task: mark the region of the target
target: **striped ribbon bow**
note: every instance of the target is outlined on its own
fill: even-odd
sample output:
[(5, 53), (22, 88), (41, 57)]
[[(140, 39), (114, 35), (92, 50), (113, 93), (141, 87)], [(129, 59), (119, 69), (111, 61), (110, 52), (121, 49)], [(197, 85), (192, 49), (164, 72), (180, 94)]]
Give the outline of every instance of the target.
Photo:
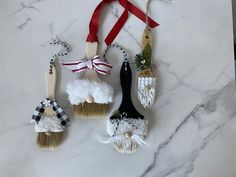
[(89, 69), (93, 69), (97, 72), (101, 74), (108, 74), (112, 67), (113, 66), (105, 62), (100, 59), (99, 55), (97, 55), (90, 60), (79, 60), (71, 62), (66, 62), (62, 61), (61, 63), (68, 69), (75, 73), (81, 72), (86, 70)]

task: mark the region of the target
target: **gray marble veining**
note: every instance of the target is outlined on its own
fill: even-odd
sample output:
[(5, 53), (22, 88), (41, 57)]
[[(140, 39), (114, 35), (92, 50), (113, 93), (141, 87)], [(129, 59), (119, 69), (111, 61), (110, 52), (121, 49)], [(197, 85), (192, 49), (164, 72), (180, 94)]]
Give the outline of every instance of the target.
[[(49, 177), (122, 177), (203, 177), (207, 176), (222, 177), (235, 177), (236, 152), (236, 101), (233, 50), (233, 29), (231, 9), (231, 1), (213, 0), (198, 1), (196, 0), (180, 1), (175, 0), (170, 2), (153, 0), (150, 15), (160, 23), (159, 27), (153, 31), (155, 38), (154, 42), (153, 61), (156, 67), (158, 94), (154, 107), (149, 111), (144, 110), (139, 104), (135, 92), (132, 93), (132, 98), (136, 107), (150, 122), (149, 132), (146, 141), (151, 145), (151, 149), (139, 148), (136, 154), (128, 155), (119, 154), (109, 145), (100, 144), (94, 137), (98, 134), (105, 134), (105, 121), (119, 105), (121, 100), (121, 90), (119, 86), (119, 70), (122, 60), (118, 50), (110, 53), (109, 62), (115, 66), (110, 76), (102, 78), (115, 88), (115, 101), (108, 116), (102, 120), (84, 120), (74, 119), (71, 109), (64, 90), (67, 83), (79, 77), (69, 72), (57, 63), (59, 79), (57, 94), (57, 100), (66, 112), (72, 118), (65, 142), (55, 151), (39, 150), (35, 144), (36, 138), (33, 125), (29, 124), (34, 107), (45, 97), (45, 73), (48, 67), (50, 58), (57, 49), (48, 46), (49, 39), (56, 36), (72, 45), (72, 52), (62, 60), (71, 61), (85, 57), (85, 41), (88, 30), (89, 19), (92, 12), (99, 0), (81, 1), (74, 0), (70, 1), (60, 0), (56, 1), (40, 0), (1, 0), (0, 5), (1, 75), (0, 98), (1, 102), (0, 155), (0, 177)], [(139, 21), (134, 15), (130, 15), (129, 19), (115, 41), (129, 50), (131, 63), (135, 55), (140, 52), (140, 41), (145, 24)], [(100, 52), (101, 54), (106, 46), (103, 40), (124, 9), (116, 2), (107, 6), (105, 13), (102, 17), (102, 29), (99, 36), (101, 45)], [(131, 1), (144, 10), (146, 1)], [(134, 92), (136, 80), (134, 65), (130, 64), (133, 71), (133, 83), (132, 87)]]

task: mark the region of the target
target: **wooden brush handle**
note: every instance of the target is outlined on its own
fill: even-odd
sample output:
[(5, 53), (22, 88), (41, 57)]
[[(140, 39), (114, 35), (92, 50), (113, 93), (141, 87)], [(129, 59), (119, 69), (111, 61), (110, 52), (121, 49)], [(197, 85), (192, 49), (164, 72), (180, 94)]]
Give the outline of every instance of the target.
[(51, 70), (52, 72), (49, 71), (49, 73), (47, 70), (46, 79), (47, 95), (48, 98), (55, 99), (55, 95), (56, 81), (56, 75), (57, 77), (56, 69), (54, 65), (52, 65), (52, 70)]
[(142, 48), (144, 49), (147, 44), (149, 44), (152, 48), (153, 42), (152, 31), (150, 27), (148, 26), (144, 29), (142, 37)]
[[(99, 42), (86, 42), (86, 51), (87, 59), (93, 59), (93, 57), (97, 55), (98, 43)], [(89, 69), (88, 71), (87, 69), (83, 77), (85, 79), (98, 79), (100, 80), (98, 75), (96, 71), (92, 69)]]
[(98, 42), (86, 42), (86, 49), (87, 59), (91, 59), (96, 55), (97, 55), (98, 46)]
[[(146, 28), (144, 30), (142, 38), (142, 43), (143, 55), (145, 58), (146, 62), (150, 63), (151, 66), (152, 60), (151, 62), (152, 54), (152, 50), (153, 40), (151, 28), (148, 26), (146, 26)], [(149, 56), (148, 58), (146, 57)], [(147, 51), (148, 49), (148, 53)]]

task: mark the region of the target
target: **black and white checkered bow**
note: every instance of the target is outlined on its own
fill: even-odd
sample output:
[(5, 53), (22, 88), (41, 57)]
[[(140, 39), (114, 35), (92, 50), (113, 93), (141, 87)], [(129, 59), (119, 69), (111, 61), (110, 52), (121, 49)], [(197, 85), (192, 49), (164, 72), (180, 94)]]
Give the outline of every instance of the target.
[(33, 114), (32, 119), (34, 121), (38, 124), (45, 110), (45, 107), (51, 107), (55, 112), (57, 117), (60, 121), (61, 125), (65, 127), (70, 123), (70, 119), (68, 117), (62, 109), (63, 108), (60, 108), (56, 101), (52, 100), (53, 99), (46, 98), (44, 101), (40, 102), (40, 105), (36, 107), (36, 108)]

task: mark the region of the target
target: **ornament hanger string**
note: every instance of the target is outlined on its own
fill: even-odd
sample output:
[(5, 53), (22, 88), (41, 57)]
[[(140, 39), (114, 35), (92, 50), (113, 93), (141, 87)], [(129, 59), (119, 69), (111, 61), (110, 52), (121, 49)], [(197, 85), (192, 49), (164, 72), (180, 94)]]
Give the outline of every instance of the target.
[(54, 54), (51, 59), (50, 62), (49, 74), (53, 74), (52, 69), (53, 66), (55, 66), (55, 60), (57, 57), (66, 56), (71, 50), (71, 48), (68, 43), (64, 42), (63, 42), (57, 38), (56, 39), (52, 38), (51, 37), (52, 42), (51, 40), (50, 45), (59, 45), (63, 47), (64, 49), (64, 50)]
[(148, 19), (150, 8), (150, 6), (151, 0), (147, 0), (146, 9), (146, 26), (149, 27)]
[[(149, 15), (150, 11), (150, 8), (151, 0), (147, 0), (146, 7), (146, 26), (150, 28), (148, 21), (149, 21), (148, 18), (148, 17), (150, 14)], [(169, 3), (173, 0), (163, 0), (161, 1), (169, 2)]]
[[(129, 12), (136, 16), (138, 18), (142, 21), (147, 24), (152, 28), (153, 28), (159, 25), (159, 24), (152, 19), (146, 14), (127, 0), (118, 0), (122, 7), (124, 7), (124, 10), (122, 14), (107, 36), (105, 40), (106, 44), (109, 45), (111, 44), (116, 37), (127, 20), (129, 15)], [(116, 1), (118, 1), (116, 0), (102, 0), (95, 9), (91, 18), (89, 26), (89, 33), (87, 37), (87, 42), (99, 42), (97, 35), (99, 26), (99, 18), (102, 8), (105, 3), (110, 3)]]

